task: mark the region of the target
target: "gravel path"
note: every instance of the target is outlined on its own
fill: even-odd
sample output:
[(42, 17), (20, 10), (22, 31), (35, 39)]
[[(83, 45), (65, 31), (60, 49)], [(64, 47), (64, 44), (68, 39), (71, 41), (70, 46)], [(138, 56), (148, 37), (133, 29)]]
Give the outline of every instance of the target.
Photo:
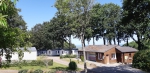
[(18, 70), (0, 70), (0, 73), (18, 73)]
[[(54, 62), (62, 64), (68, 66), (69, 62), (62, 60), (58, 57), (48, 57), (49, 59), (53, 59)], [(77, 64), (78, 68), (84, 69), (84, 66), (79, 64)], [(88, 67), (88, 69), (92, 69), (92, 67)]]

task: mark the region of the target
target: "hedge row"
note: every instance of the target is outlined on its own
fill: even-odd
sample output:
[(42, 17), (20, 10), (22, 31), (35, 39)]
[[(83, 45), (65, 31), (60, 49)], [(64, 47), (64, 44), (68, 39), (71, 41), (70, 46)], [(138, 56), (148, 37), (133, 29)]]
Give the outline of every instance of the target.
[(141, 69), (145, 71), (150, 72), (150, 50), (143, 50), (138, 52), (134, 55), (133, 60), (133, 64), (131, 65), (135, 68)]
[[(12, 61), (9, 65), (5, 62), (2, 62), (2, 66), (5, 67), (12, 67), (25, 66), (46, 66), (46, 62), (42, 60), (25, 60), (21, 61)], [(52, 66), (53, 64), (53, 60), (51, 59), (49, 59), (47, 60), (48, 66)]]
[(57, 70), (52, 70), (46, 71), (46, 72), (40, 69), (35, 70), (31, 70), (23, 69), (25, 70), (21, 70), (17, 73), (81, 73), (77, 71), (76, 71), (72, 70), (74, 71), (69, 71)]
[(78, 56), (76, 55), (62, 55), (61, 54), (60, 59), (65, 58), (76, 58)]

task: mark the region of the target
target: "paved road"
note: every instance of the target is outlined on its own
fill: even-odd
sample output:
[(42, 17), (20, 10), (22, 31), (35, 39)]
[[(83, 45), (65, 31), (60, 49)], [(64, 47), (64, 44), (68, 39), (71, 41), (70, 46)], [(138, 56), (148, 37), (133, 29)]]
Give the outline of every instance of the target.
[[(96, 64), (98, 66), (96, 68), (88, 67), (88, 73), (146, 73), (138, 69), (133, 68), (129, 65), (122, 65), (116, 64), (112, 65), (114, 64), (108, 65), (100, 64), (96, 62), (94, 62), (86, 61), (88, 62)], [(69, 62), (62, 60), (58, 57), (50, 57), (48, 58), (53, 59), (53, 61), (61, 64), (66, 65), (68, 66)], [(79, 68), (84, 69), (84, 66), (82, 65), (77, 64)], [(80, 73), (85, 73), (83, 71)]]

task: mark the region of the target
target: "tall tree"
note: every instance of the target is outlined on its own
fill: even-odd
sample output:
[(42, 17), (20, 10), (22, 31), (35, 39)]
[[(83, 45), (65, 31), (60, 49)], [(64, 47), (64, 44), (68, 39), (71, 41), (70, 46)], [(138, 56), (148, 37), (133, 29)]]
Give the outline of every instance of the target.
[[(12, 53), (13, 52), (18, 52), (19, 55), (20, 54), (23, 52), (19, 52), (21, 50), (17, 48), (22, 47), (27, 47), (31, 45), (30, 41), (29, 43), (30, 34), (26, 31), (25, 30), (27, 29), (21, 29), (23, 28), (18, 26), (24, 26), (25, 28), (26, 26), (25, 22), (20, 15), (18, 13), (18, 9), (16, 8), (14, 3), (10, 0), (2, 0), (0, 6), (0, 32), (1, 36), (0, 34), (0, 45), (1, 43), (0, 47), (1, 49), (0, 53), (1, 53), (0, 55), (4, 55), (3, 51), (5, 51), (6, 52), (5, 57), (6, 55), (7, 62), (8, 64), (11, 60), (10, 61)], [(17, 27), (16, 24), (18, 25)], [(4, 25), (6, 26), (3, 26)]]
[(89, 12), (92, 8), (94, 4), (94, 0), (70, 0), (69, 4), (70, 6), (69, 5), (70, 9), (68, 9), (72, 11), (70, 13), (74, 16), (72, 17), (76, 19), (74, 20), (73, 24), (77, 30), (75, 31), (77, 32), (73, 33), (81, 39), (82, 47), (84, 55), (84, 63), (85, 73), (87, 73), (86, 60), (85, 51), (84, 47), (86, 47), (84, 45), (85, 41), (84, 36), (85, 38), (85, 33), (86, 29), (91, 28), (86, 26), (90, 25), (89, 24), (90, 18), (91, 17)]
[[(149, 33), (150, 23), (149, 25), (150, 19), (149, 21), (150, 17), (149, 18), (150, 10), (149, 8), (150, 6), (150, 1), (148, 0), (129, 0), (131, 1), (127, 0), (123, 0), (123, 4), (122, 9), (123, 7), (123, 11), (122, 15), (123, 13), (122, 23), (127, 31), (126, 31), (129, 35), (138, 45), (138, 49), (141, 50), (145, 48), (143, 48), (144, 44), (143, 41), (147, 40), (148, 38), (149, 40)], [(136, 41), (135, 37), (132, 36), (136, 35), (137, 40)], [(146, 40), (141, 40), (144, 38)]]

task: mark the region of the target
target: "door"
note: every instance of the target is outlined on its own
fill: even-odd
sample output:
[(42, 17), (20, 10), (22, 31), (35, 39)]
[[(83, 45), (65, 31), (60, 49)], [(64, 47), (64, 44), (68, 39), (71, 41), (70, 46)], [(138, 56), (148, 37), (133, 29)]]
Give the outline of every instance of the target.
[(122, 58), (121, 57), (121, 53), (117, 53), (116, 55), (117, 59), (117, 62), (120, 63)]
[(110, 61), (109, 56), (109, 55), (106, 55), (106, 64), (109, 64), (109, 59)]

